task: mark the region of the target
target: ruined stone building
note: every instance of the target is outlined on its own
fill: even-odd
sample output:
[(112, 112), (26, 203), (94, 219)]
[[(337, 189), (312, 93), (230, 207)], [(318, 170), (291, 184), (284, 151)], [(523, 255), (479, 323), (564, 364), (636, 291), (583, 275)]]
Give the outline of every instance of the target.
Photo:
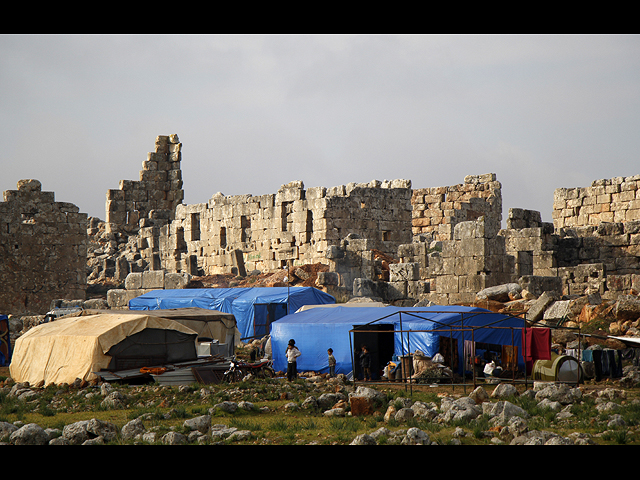
[(87, 214), (80, 213), (78, 207), (70, 203), (55, 201), (54, 192), (41, 191), (41, 184), (38, 180), (31, 179), (18, 181), (16, 190), (4, 191), (4, 201), (0, 203), (0, 313), (43, 313), (49, 310), (52, 300), (59, 298), (85, 298), (86, 287), (87, 237)]
[[(515, 281), (537, 296), (544, 291), (554, 291), (566, 295), (598, 294), (604, 298), (617, 298), (620, 294), (640, 294), (640, 175), (636, 176), (594, 181), (590, 187), (569, 189), (563, 188), (555, 190), (553, 218), (554, 223), (545, 223), (541, 221), (539, 212), (514, 208), (510, 209), (505, 229), (499, 229), (497, 212), (490, 212), (477, 220), (461, 221), (453, 226), (453, 234), (449, 240), (444, 234), (437, 250), (425, 255), (428, 246), (415, 242), (400, 247), (399, 255), (404, 263), (417, 263), (420, 272), (419, 278), (429, 281), (429, 293), (421, 296), (440, 305), (474, 301), (475, 294), (484, 288)], [(499, 197), (499, 188), (494, 188), (495, 195)]]
[[(604, 297), (640, 292), (640, 176), (595, 181), (586, 188), (560, 188), (555, 191), (552, 223), (542, 222), (539, 212), (511, 207), (503, 223), (501, 185), (495, 174), (468, 175), (457, 185), (414, 189), (410, 180), (377, 181), (337, 186), (306, 188), (301, 180), (285, 184), (276, 192), (259, 196), (214, 194), (206, 203), (183, 204), (181, 144), (176, 134), (156, 138), (155, 148), (142, 163), (139, 181), (123, 180), (118, 188), (107, 191), (106, 220), (88, 219), (74, 205), (54, 203), (53, 194), (40, 191), (39, 184), (26, 182), (16, 191), (5, 192), (5, 202), (0, 204), (0, 231), (3, 285), (14, 285), (2, 297), (0, 312), (33, 305), (48, 306), (49, 299), (83, 296), (87, 283), (110, 279), (122, 286), (130, 273), (149, 273), (129, 279), (126, 295), (111, 290), (124, 307), (129, 297), (159, 288), (180, 288), (188, 277), (229, 273), (237, 275), (273, 271), (289, 266), (322, 263), (330, 268), (318, 276), (317, 286), (343, 300), (352, 297), (373, 297), (407, 306), (423, 300), (443, 305), (472, 302), (484, 288), (516, 282), (536, 295), (551, 290), (570, 296), (597, 293)], [(65, 272), (59, 271), (60, 262), (65, 262)], [(53, 253), (45, 260), (44, 251)]]
[(207, 204), (182, 205), (177, 208), (175, 220), (161, 229), (162, 266), (169, 271), (181, 271), (196, 275), (207, 275), (232, 272), (244, 275), (247, 270), (271, 271), (293, 264), (327, 263), (327, 253), (330, 247), (339, 245), (342, 239), (353, 233), (369, 240), (369, 247), (395, 256), (399, 244), (411, 241), (411, 231), (405, 227), (411, 222), (411, 197), (410, 182), (400, 180), (389, 182), (371, 182), (367, 184), (353, 184), (332, 188), (317, 187), (306, 189), (300, 180), (282, 186), (277, 193), (254, 197), (250, 195), (236, 196), (214, 195)]

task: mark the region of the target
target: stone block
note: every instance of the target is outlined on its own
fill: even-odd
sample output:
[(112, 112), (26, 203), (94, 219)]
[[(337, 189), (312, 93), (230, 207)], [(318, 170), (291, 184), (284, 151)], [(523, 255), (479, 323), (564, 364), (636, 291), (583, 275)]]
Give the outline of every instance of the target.
[(526, 317), (528, 321), (534, 322), (538, 321), (542, 319), (546, 308), (559, 298), (558, 294), (554, 292), (548, 292), (548, 291), (541, 294), (533, 304), (532, 303), (527, 312)]
[(424, 295), (430, 293), (430, 283), (426, 281), (420, 280), (414, 281), (407, 281), (407, 297), (414, 299), (420, 299)]
[(388, 282), (387, 289), (387, 300), (392, 301), (407, 298), (407, 281)]
[(353, 283), (353, 297), (370, 297), (377, 296), (375, 290), (374, 283), (372, 280), (365, 278), (354, 278)]
[(142, 273), (142, 289), (164, 289), (164, 270), (149, 270)]
[(546, 292), (555, 292), (559, 293), (562, 292), (562, 280), (560, 277), (542, 276), (522, 276), (518, 282), (524, 290), (526, 290), (535, 296), (539, 296)]
[(452, 275), (442, 275), (436, 278), (436, 293), (445, 294), (458, 293), (459, 289), (459, 283), (458, 276)]
[(190, 275), (185, 273), (165, 273), (164, 282), (164, 289), (180, 289), (184, 288), (188, 283), (190, 279)]
[(570, 305), (570, 300), (561, 300), (553, 302), (544, 312), (543, 317), (544, 321), (550, 321), (559, 322), (568, 318), (571, 316)]
[(146, 292), (145, 290), (135, 290), (115, 289), (111, 289), (107, 291), (107, 303), (110, 309), (128, 309), (129, 301), (134, 298), (138, 297)]
[[(335, 272), (318, 272), (316, 283), (322, 286), (340, 286), (340, 275)], [(355, 281), (354, 284), (355, 286)]]
[(418, 262), (412, 262), (410, 263), (397, 263), (389, 265), (390, 275), (390, 281), (393, 282), (408, 281), (412, 281), (419, 280), (420, 276), (420, 271)]

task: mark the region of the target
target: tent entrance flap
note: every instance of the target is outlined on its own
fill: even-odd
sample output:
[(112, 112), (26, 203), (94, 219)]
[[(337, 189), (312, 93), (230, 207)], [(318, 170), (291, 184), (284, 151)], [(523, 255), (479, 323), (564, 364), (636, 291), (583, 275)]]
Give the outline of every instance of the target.
[(362, 370), (360, 364), (360, 355), (363, 346), (367, 346), (371, 360), (371, 369), (372, 379), (376, 380), (380, 378), (380, 373), (394, 354), (394, 324), (376, 324), (374, 325), (359, 325), (353, 326), (354, 357), (354, 376), (359, 379), (363, 378)]
[(254, 304), (254, 322), (253, 329), (255, 337), (260, 337), (269, 334), (271, 324), (277, 320), (287, 315), (287, 303), (269, 303), (267, 304)]
[(442, 336), (438, 338), (439, 343), (438, 352), (443, 356), (444, 360), (444, 365), (450, 366), (453, 369), (458, 369), (460, 360), (459, 353), (458, 343), (458, 339), (445, 336)]
[(167, 363), (174, 363), (193, 360), (197, 358), (197, 353), (194, 335), (172, 330), (167, 330), (148, 328), (142, 331), (127, 337), (117, 344), (111, 347), (106, 354), (112, 358), (107, 369), (115, 371), (159, 365)]

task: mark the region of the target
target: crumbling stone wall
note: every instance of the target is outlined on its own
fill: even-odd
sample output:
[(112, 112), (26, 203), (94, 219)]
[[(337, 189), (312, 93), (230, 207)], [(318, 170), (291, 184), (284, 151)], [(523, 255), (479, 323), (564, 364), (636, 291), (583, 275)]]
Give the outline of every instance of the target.
[(165, 224), (173, 219), (176, 206), (182, 203), (184, 196), (181, 172), (181, 144), (176, 134), (157, 136), (155, 144), (155, 151), (147, 153), (147, 160), (143, 162), (139, 181), (127, 180), (121, 180), (119, 189), (112, 189), (107, 192), (106, 211), (106, 221), (108, 230), (115, 231), (121, 230), (131, 233), (137, 232), (140, 227), (150, 227)]
[(552, 217), (556, 229), (592, 226), (596, 226), (602, 223), (624, 223), (640, 220), (640, 175), (625, 177), (618, 177), (593, 181), (590, 187), (560, 188), (555, 190)]
[(596, 180), (588, 187), (556, 189), (554, 193), (553, 218), (557, 240), (555, 260), (558, 273), (564, 280), (565, 292), (581, 291), (580, 281), (575, 281), (585, 277), (580, 272), (586, 268), (581, 265), (589, 265), (589, 282), (591, 291), (596, 289), (606, 297), (615, 298), (620, 295), (630, 293), (636, 294), (640, 292), (638, 274), (640, 270), (640, 175)]
[(170, 222), (175, 216), (176, 207), (181, 204), (184, 197), (181, 168), (181, 144), (177, 135), (159, 135), (155, 142), (155, 151), (147, 153), (147, 160), (143, 162), (139, 181), (121, 180), (119, 189), (108, 189), (106, 196), (106, 222), (94, 217), (89, 219), (88, 231), (89, 241), (87, 266), (88, 272), (88, 281), (90, 285), (109, 283), (121, 284), (129, 273), (161, 269), (159, 243), (160, 227)]
[(330, 262), (327, 256), (332, 246), (339, 246), (341, 241), (352, 233), (367, 240), (367, 248), (394, 254), (400, 244), (410, 240), (411, 204), (411, 183), (405, 180), (375, 181), (365, 184), (349, 184), (331, 188), (317, 187), (306, 189), (300, 180), (282, 186), (277, 193), (254, 197), (250, 195), (228, 196), (218, 193), (211, 198), (208, 203), (177, 206), (174, 221), (160, 229), (160, 248), (162, 265), (167, 271), (203, 275), (226, 273), (244, 274), (251, 270), (272, 271), (287, 266)]
[(0, 293), (0, 313), (15, 314), (41, 314), (48, 311), (54, 299), (84, 299), (86, 294), (87, 214), (81, 213), (76, 205), (65, 202), (56, 202), (54, 192), (42, 192), (40, 181), (32, 179), (18, 181), (17, 190), (4, 191), (4, 202), (0, 202)]
[[(349, 291), (349, 295), (378, 297), (394, 302), (429, 299), (441, 304), (467, 302), (477, 291), (505, 282), (516, 281), (532, 291), (561, 290), (566, 294), (598, 293), (606, 296), (635, 291), (638, 287), (640, 228), (640, 176), (595, 181), (589, 188), (557, 189), (554, 196), (553, 224), (542, 222), (538, 211), (510, 208), (505, 229), (500, 229), (502, 218), (501, 186), (494, 173), (466, 176), (462, 184), (411, 190), (410, 181), (378, 182), (306, 189), (301, 181), (284, 184), (276, 194), (226, 196), (218, 192), (206, 203), (183, 206), (180, 167), (180, 143), (175, 135), (157, 137), (156, 149), (143, 164), (140, 182), (121, 182), (121, 189), (108, 191), (107, 223), (113, 230), (133, 232), (135, 244), (126, 239), (127, 263), (118, 258), (110, 269), (122, 272), (152, 270), (200, 275), (227, 273), (243, 275), (252, 270), (273, 271), (291, 264), (325, 263), (331, 270), (319, 276), (318, 285)], [(380, 254), (399, 257), (397, 264), (387, 265), (381, 276)]]
[(510, 208), (505, 228), (498, 233), (505, 238), (506, 253), (514, 257), (514, 276), (519, 277), (527, 275), (546, 276), (557, 276), (557, 263), (555, 258), (557, 245), (557, 238), (554, 234), (553, 224), (542, 222), (540, 212), (515, 208)]
[[(418, 262), (421, 279), (429, 282), (429, 292), (409, 298), (416, 300), (428, 300), (440, 304), (472, 302), (473, 293), (494, 285), (498, 282), (517, 282), (531, 293), (539, 295), (546, 291), (552, 291), (562, 295), (598, 295), (604, 298), (616, 299), (621, 295), (640, 293), (640, 221), (636, 220), (639, 203), (636, 199), (640, 176), (597, 181), (588, 189), (556, 189), (554, 218), (555, 224), (542, 222), (539, 212), (515, 208), (510, 209), (505, 229), (497, 231), (491, 227), (487, 245), (470, 248), (469, 243), (456, 233), (457, 228), (461, 233), (474, 223), (460, 222), (454, 226), (453, 240), (434, 241), (444, 236), (436, 230), (431, 230), (430, 236), (423, 233), (415, 237), (412, 244), (401, 246), (398, 252), (401, 262)], [(497, 217), (493, 216), (488, 219), (494, 226)], [(439, 251), (433, 250), (437, 243)]]
[(110, 308), (117, 309), (128, 309), (129, 301), (134, 298), (154, 290), (171, 289), (177, 289), (184, 288), (189, 282), (190, 276), (186, 274), (171, 273), (167, 273), (163, 270), (149, 270), (142, 272), (133, 272), (126, 276), (123, 289), (110, 289), (107, 293), (107, 303)]
[(400, 300), (400, 293), (405, 292), (404, 298), (416, 301), (427, 301), (442, 305), (473, 302), (476, 293), (485, 288), (512, 282), (514, 269), (513, 256), (507, 254), (504, 236), (498, 235), (500, 226), (496, 218), (481, 217), (476, 220), (460, 222), (455, 225), (452, 240), (424, 242), (424, 237), (415, 237), (413, 244), (402, 245), (399, 249), (400, 264), (393, 266), (392, 271), (396, 284), (393, 291), (396, 295), (396, 300)]
[(452, 240), (455, 227), (458, 223), (475, 220), (482, 216), (491, 221), (496, 221), (499, 225), (502, 220), (502, 207), (501, 184), (496, 179), (496, 175), (492, 173), (480, 175), (470, 175), (465, 177), (463, 184), (450, 186), (415, 189), (412, 196), (413, 211), (412, 230), (413, 235), (428, 234), (435, 240)]

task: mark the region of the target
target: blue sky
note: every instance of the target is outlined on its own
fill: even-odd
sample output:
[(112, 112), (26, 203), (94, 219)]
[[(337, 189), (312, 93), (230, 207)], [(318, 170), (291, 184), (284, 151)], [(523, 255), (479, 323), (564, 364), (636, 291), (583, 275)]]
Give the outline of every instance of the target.
[(593, 180), (640, 174), (640, 36), (634, 35), (184, 35), (0, 35), (0, 123), (2, 135), (0, 190), (15, 189), (19, 179), (35, 178), (60, 201), (76, 203), (81, 211), (104, 219), (105, 191), (118, 187), (120, 179), (137, 180), (141, 166), (158, 135), (178, 134), (183, 144), (182, 168), (186, 203), (205, 202), (218, 191), (226, 195), (275, 193), (281, 185), (299, 179), (308, 187), (408, 178), (415, 188), (455, 185), (471, 174), (495, 173), (502, 184), (504, 218), (511, 207), (535, 209), (550, 223), (554, 189), (590, 185)]

